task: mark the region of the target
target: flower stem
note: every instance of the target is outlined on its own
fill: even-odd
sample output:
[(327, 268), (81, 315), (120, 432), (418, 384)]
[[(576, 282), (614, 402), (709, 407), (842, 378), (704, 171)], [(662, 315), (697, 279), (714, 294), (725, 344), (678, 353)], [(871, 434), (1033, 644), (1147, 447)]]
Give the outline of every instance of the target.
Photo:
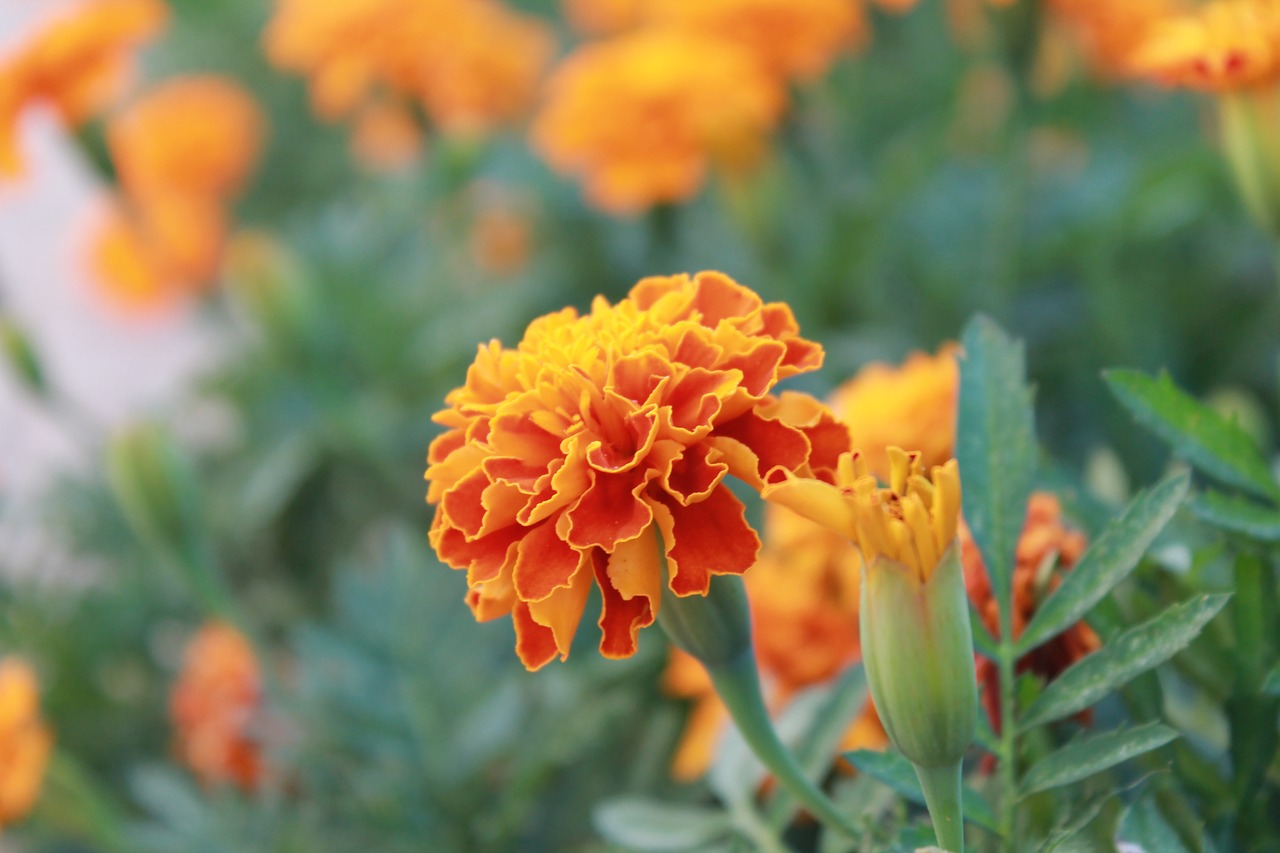
[(962, 762), (930, 768), (916, 765), (915, 769), (923, 790), (939, 847), (953, 853), (963, 853), (962, 778)]
[(713, 684), (741, 734), (756, 755), (785, 789), (820, 820), (854, 837), (857, 833), (856, 827), (806, 775), (794, 757), (779, 739), (763, 702), (754, 655), (749, 650), (732, 661), (708, 668)]
[[(998, 779), (1000, 792), (997, 825), (1000, 837), (1000, 849), (1006, 853), (1014, 853), (1014, 816), (1013, 809), (1017, 794), (1015, 705), (1016, 701), (1016, 651), (1011, 635), (1011, 625), (1008, 630), (1003, 630), (998, 649), (998, 668), (1000, 695), (1000, 736), (998, 744)], [(1001, 628), (1006, 628), (1002, 613)]]

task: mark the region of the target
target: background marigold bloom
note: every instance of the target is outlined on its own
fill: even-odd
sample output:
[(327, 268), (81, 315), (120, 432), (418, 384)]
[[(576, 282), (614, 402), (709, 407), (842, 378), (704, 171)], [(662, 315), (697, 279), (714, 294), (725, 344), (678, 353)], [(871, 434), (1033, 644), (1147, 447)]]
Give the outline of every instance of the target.
[(448, 428), (430, 448), (427, 502), (437, 506), (430, 539), (442, 561), (468, 572), (469, 604), (482, 621), (512, 613), (520, 658), (531, 670), (567, 653), (593, 583), (603, 592), (601, 653), (620, 658), (634, 653), (638, 629), (655, 621), (664, 579), (658, 536), (665, 547), (669, 589), (679, 596), (706, 594), (712, 574), (741, 574), (755, 562), (759, 541), (723, 478), (730, 473), (759, 489), (769, 471), (830, 467), (841, 447), (831, 416), (813, 412), (800, 421), (804, 407), (772, 400), (767, 394), (780, 379), (819, 367), (822, 348), (800, 337), (790, 309), (782, 303), (763, 303), (756, 294), (719, 273), (642, 279), (617, 306), (597, 297), (588, 315), (569, 309), (534, 320), (515, 349), (494, 342), (481, 347), (464, 385), (450, 393), (435, 420)]
[[(1087, 539), (1083, 533), (1064, 526), (1060, 503), (1052, 493), (1038, 492), (1032, 495), (1028, 505), (1026, 521), (1017, 546), (1013, 582), (1012, 635), (1019, 637), (1043, 600), (1060, 584), (1062, 573), (1073, 568), (1088, 547)], [(1017, 665), (1018, 672), (1030, 671), (1049, 682), (1077, 661), (1101, 647), (1100, 637), (1083, 620), (1022, 656)], [(968, 594), (976, 612), (993, 635), (1000, 634), (998, 608), (979, 550), (966, 529), (961, 530), (962, 557)], [(977, 663), (978, 680), (984, 685), (984, 703), (994, 727), (999, 731), (1001, 716), (999, 705), (998, 669), (993, 661), (981, 657)]]
[(267, 56), (276, 66), (309, 76), (313, 106), (320, 117), (333, 120), (349, 114), (370, 97), (392, 93), (418, 99), (435, 125), (452, 133), (477, 133), (520, 116), (530, 104), (555, 47), (549, 28), (532, 18), (518, 14), (496, 0), (326, 0), (325, 4), (303, 0), (278, 0), (275, 13), (263, 35)]
[(261, 747), (252, 730), (260, 715), (262, 697), (258, 664), (247, 640), (231, 626), (217, 621), (205, 624), (190, 642), (185, 652), (183, 669), (170, 697), (170, 713), (177, 737), (176, 753), (205, 784), (233, 783), (245, 789), (255, 788), (263, 771)]
[(942, 346), (936, 355), (917, 352), (912, 354), (899, 366), (876, 362), (867, 365), (832, 394), (831, 404), (838, 417), (852, 429), (854, 445), (872, 473), (883, 481), (889, 477), (888, 446), (911, 447), (921, 454), (922, 463), (927, 467), (939, 465), (951, 458), (955, 441), (955, 424), (959, 376), (955, 355), (958, 349), (951, 344)]
[(1132, 73), (1135, 53), (1156, 25), (1184, 9), (1186, 4), (1179, 0), (1128, 0), (1118, 3), (1107, 0), (1051, 0), (1050, 7), (1055, 16), (1064, 23), (1095, 69), (1105, 77), (1127, 76)]
[(69, 127), (75, 127), (104, 109), (121, 94), (130, 74), (134, 51), (155, 36), (167, 19), (167, 7), (159, 0), (88, 0), (61, 11), (0, 62), (0, 175), (17, 173), (22, 165), (16, 145), (16, 123), (26, 106), (43, 103), (52, 107)]
[(571, 27), (581, 34), (593, 36), (614, 35), (637, 25), (643, 20), (643, 12), (650, 0), (561, 0), (561, 11)]
[(39, 688), (35, 673), (27, 663), (15, 657), (0, 658), (0, 829), (21, 819), (33, 808), (39, 796), (53, 743), (53, 736), (39, 716)]
[(1131, 65), (1135, 73), (1151, 77), (1168, 85), (1213, 91), (1228, 91), (1271, 84), (1280, 76), (1280, 5), (1270, 0), (1216, 0), (1210, 3), (1154, 23), (1140, 44), (1135, 47)]
[(739, 44), (748, 50), (773, 73), (791, 79), (811, 81), (826, 73), (839, 54), (853, 47), (865, 38), (866, 28), (860, 4), (849, 0), (698, 0), (651, 0), (646, 17), (656, 25), (689, 29)]
[(767, 132), (776, 124), (786, 103), (783, 88), (744, 48), (721, 39), (693, 32), (643, 31), (577, 49), (553, 74), (547, 85), (547, 97), (532, 130), (534, 146), (555, 170), (582, 179), (589, 201), (610, 213), (636, 212), (656, 204), (688, 200), (699, 191), (712, 164), (739, 168), (754, 161), (763, 149)]
[(351, 150), (357, 162), (374, 171), (391, 172), (403, 169), (421, 157), (425, 147), (424, 131), (419, 122), (405, 106), (391, 101), (370, 102), (359, 109), (351, 139)]

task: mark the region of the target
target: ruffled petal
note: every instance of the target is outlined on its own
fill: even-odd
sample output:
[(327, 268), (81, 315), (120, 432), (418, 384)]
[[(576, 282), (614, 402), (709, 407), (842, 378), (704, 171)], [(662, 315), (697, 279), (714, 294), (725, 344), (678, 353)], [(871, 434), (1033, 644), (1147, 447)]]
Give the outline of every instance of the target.
[(558, 651), (553, 630), (536, 622), (529, 611), (529, 605), (517, 601), (512, 613), (516, 636), (516, 651), (521, 661), (528, 671), (536, 671), (556, 657)]
[(546, 521), (531, 529), (526, 530), (516, 546), (516, 557), (513, 576), (516, 592), (523, 601), (530, 602), (541, 601), (559, 589), (569, 586), (582, 561), (582, 555), (557, 535), (555, 522)]
[(640, 629), (653, 623), (655, 615), (647, 597), (637, 595), (629, 600), (622, 597), (609, 578), (604, 556), (601, 552), (593, 561), (593, 568), (597, 582), (602, 592), (603, 604), (599, 622), (602, 634), (599, 650), (607, 658), (624, 658), (634, 654), (637, 646), (637, 636)]
[(800, 515), (829, 529), (836, 531), (852, 540), (857, 538), (857, 531), (851, 506), (839, 488), (831, 484), (817, 480), (797, 477), (788, 474), (782, 481), (771, 484), (763, 488), (761, 495), (766, 501), (786, 507)]
[(561, 660), (567, 659), (592, 584), (593, 574), (589, 566), (591, 559), (589, 555), (583, 554), (569, 584), (555, 590), (544, 599), (528, 603), (529, 612), (534, 621), (551, 629)]
[(639, 536), (652, 522), (652, 514), (648, 506), (637, 495), (646, 487), (644, 482), (636, 483), (634, 477), (594, 473), (594, 482), (574, 507), (564, 513), (557, 523), (557, 531), (571, 545), (579, 549), (598, 547), (612, 553), (616, 544)]
[[(780, 421), (763, 418), (754, 412), (749, 412), (719, 427), (710, 442), (723, 452), (735, 475), (758, 489), (763, 487), (766, 475), (775, 468), (795, 470), (805, 465), (810, 455), (810, 444), (803, 432)], [(744, 465), (754, 457), (754, 465), (750, 467)], [(727, 443), (725, 439), (736, 442), (738, 446)]]
[(648, 600), (651, 611), (655, 617), (659, 611), (663, 580), (663, 564), (656, 535), (641, 535), (635, 539), (620, 543), (608, 559), (607, 574), (614, 588), (625, 601), (640, 597)]
[[(686, 506), (663, 501), (669, 517), (669, 529), (663, 528), (670, 574), (670, 587), (677, 595), (706, 594), (712, 574), (742, 574), (755, 563), (761, 543), (756, 533), (745, 520), (745, 507), (724, 485), (714, 489), (704, 501)], [(661, 526), (664, 520), (661, 513), (655, 512)]]

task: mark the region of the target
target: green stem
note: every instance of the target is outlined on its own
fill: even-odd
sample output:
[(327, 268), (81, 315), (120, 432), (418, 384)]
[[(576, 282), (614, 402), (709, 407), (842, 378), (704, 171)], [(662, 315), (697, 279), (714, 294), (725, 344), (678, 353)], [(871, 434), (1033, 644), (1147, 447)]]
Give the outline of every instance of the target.
[(822, 821), (856, 838), (857, 828), (806, 775), (795, 758), (778, 737), (763, 701), (753, 650), (749, 649), (732, 661), (707, 668), (712, 682), (744, 739), (778, 782), (799, 802)]
[(952, 765), (928, 768), (916, 764), (915, 769), (923, 791), (939, 847), (953, 853), (964, 853), (962, 804), (962, 761)]
[(1016, 853), (1014, 838), (1014, 806), (1017, 794), (1016, 757), (1016, 650), (1012, 635), (1011, 618), (1007, 606), (1001, 608), (1000, 617), (1001, 636), (997, 652), (1000, 699), (1000, 735), (998, 743), (998, 784), (1000, 793), (997, 826), (1000, 837), (1000, 849), (1005, 853)]

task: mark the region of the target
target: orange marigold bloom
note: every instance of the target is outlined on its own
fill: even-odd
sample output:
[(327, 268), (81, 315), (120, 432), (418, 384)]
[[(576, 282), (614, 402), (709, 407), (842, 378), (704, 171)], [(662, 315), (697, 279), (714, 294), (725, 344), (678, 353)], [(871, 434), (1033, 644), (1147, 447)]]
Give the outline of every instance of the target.
[(1267, 85), (1280, 79), (1280, 4), (1272, 0), (1216, 0), (1207, 4), (1154, 23), (1134, 51), (1131, 66), (1135, 73), (1153, 78), (1169, 85), (1212, 91), (1228, 91)]
[(359, 110), (351, 140), (351, 148), (356, 160), (367, 168), (380, 172), (393, 172), (407, 167), (421, 156), (425, 147), (424, 133), (420, 123), (405, 106), (391, 101), (370, 102)]
[[(1052, 493), (1038, 492), (1032, 495), (1028, 505), (1026, 521), (1017, 546), (1013, 585), (1012, 627), (1016, 639), (1034, 616), (1040, 602), (1061, 583), (1061, 574), (1075, 566), (1088, 546), (1086, 535), (1064, 526), (1060, 503)], [(1100, 647), (1100, 637), (1083, 621), (1079, 621), (1060, 634), (1027, 653), (1016, 665), (1019, 672), (1031, 671), (1047, 681), (1055, 678), (1077, 661)], [(979, 550), (966, 529), (961, 529), (962, 559), (969, 598), (992, 636), (1000, 634), (998, 608)], [(980, 657), (977, 667), (979, 681), (984, 685), (984, 701), (993, 724), (998, 732), (1000, 724), (998, 669), (992, 661)]]
[(180, 759), (190, 767), (204, 784), (233, 783), (245, 789), (254, 789), (263, 773), (261, 746), (253, 731), (260, 718), (262, 698), (259, 668), (251, 646), (238, 631), (225, 623), (211, 622), (201, 628), (186, 648), (183, 669), (170, 697), (170, 714), (177, 734), (176, 751)]
[(852, 0), (697, 0), (649, 0), (648, 19), (659, 25), (690, 29), (739, 44), (748, 50), (772, 72), (788, 78), (810, 81), (824, 75), (840, 53), (853, 47), (864, 38), (866, 29), (860, 5)]
[(380, 90), (419, 99), (432, 121), (447, 132), (475, 133), (516, 118), (528, 107), (555, 46), (548, 27), (534, 19), (516, 13), (496, 0), (324, 0), (277, 0), (275, 13), (263, 36), (267, 55), (278, 66), (310, 77), (312, 101), (318, 115), (329, 120), (344, 116)]
[[(707, 594), (712, 574), (741, 574), (755, 562), (760, 542), (723, 478), (731, 473), (757, 489), (774, 468), (827, 470), (847, 442), (847, 433), (823, 411), (806, 421), (794, 420), (796, 407), (768, 396), (777, 381), (821, 366), (822, 348), (800, 337), (792, 312), (784, 303), (763, 303), (755, 293), (717, 272), (642, 279), (616, 306), (598, 296), (587, 315), (568, 309), (534, 320), (515, 349), (494, 342), (481, 347), (464, 386), (452, 391), (435, 419), (448, 429), (430, 445), (427, 502), (437, 506), (430, 540), (443, 562), (468, 572), (469, 603), (479, 620), (512, 614), (520, 659), (532, 670), (567, 654), (593, 582), (603, 593), (601, 653), (620, 658), (634, 653), (638, 629), (654, 622), (665, 582), (676, 596)], [(665, 548), (667, 575), (656, 532)]]
[(952, 457), (955, 440), (955, 427), (959, 374), (955, 358), (957, 348), (951, 344), (942, 346), (937, 354), (912, 353), (900, 367), (878, 362), (866, 365), (850, 380), (838, 388), (832, 396), (831, 404), (838, 417), (852, 429), (854, 445), (873, 474), (883, 481), (888, 480), (890, 471), (888, 452), (890, 446), (910, 447), (919, 452), (926, 469), (942, 464)]
[(33, 808), (39, 796), (53, 743), (52, 734), (39, 716), (39, 686), (35, 673), (25, 661), (15, 657), (0, 658), (0, 828), (20, 820)]
[(106, 108), (121, 92), (129, 77), (134, 51), (155, 36), (167, 18), (167, 8), (161, 0), (86, 0), (60, 12), (0, 63), (0, 175), (17, 173), (22, 165), (16, 142), (16, 124), (23, 109), (38, 102), (51, 106), (68, 126), (75, 127)]
[(698, 33), (658, 30), (644, 31), (580, 48), (563, 63), (548, 82), (547, 97), (532, 130), (534, 146), (554, 169), (583, 180), (587, 199), (602, 209), (614, 213), (637, 212), (658, 203), (686, 201), (700, 189), (712, 164), (738, 169), (755, 162), (764, 147), (766, 133), (776, 124), (786, 103), (782, 85), (757, 62), (750, 52), (731, 42)]

